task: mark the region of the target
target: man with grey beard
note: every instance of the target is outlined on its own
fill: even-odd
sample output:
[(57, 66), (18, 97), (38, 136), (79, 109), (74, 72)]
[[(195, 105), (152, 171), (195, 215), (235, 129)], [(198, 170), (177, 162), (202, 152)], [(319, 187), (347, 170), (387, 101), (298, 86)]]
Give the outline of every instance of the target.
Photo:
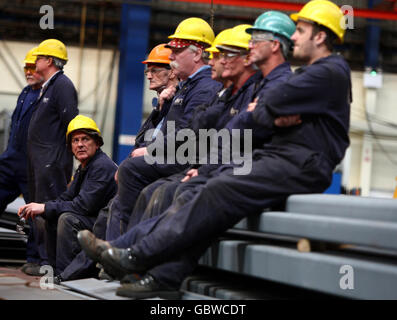
[[(33, 105), (39, 95), (41, 87), (43, 83), (43, 78), (35, 71), (35, 62), (36, 58), (33, 54), (37, 48), (33, 48), (27, 54), (24, 61), (24, 71), (26, 80), (28, 85), (24, 88), (18, 98), (16, 107), (12, 115), (11, 128), (7, 148), (0, 156), (0, 215), (4, 212), (8, 204), (15, 200), (21, 193), (26, 203), (30, 200), (28, 192), (27, 181), (27, 132), (32, 114), (33, 110)], [(22, 269), (33, 266), (38, 262), (37, 257), (37, 247), (33, 239), (33, 228), (31, 228), (27, 245), (27, 262)]]

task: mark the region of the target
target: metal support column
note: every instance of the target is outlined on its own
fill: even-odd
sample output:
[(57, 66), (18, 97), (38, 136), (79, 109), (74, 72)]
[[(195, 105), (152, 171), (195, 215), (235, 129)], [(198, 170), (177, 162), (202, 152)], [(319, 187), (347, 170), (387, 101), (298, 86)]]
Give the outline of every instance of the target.
[[(379, 50), (381, 29), (379, 28), (380, 21), (376, 19), (368, 19), (367, 21), (368, 23), (366, 35), (365, 58), (365, 66), (374, 69), (378, 68), (379, 60)], [(381, 0), (368, 0), (368, 8), (372, 8), (381, 2)]]
[[(118, 94), (115, 121), (113, 156), (114, 161), (118, 164), (127, 157), (134, 144), (136, 134), (141, 126), (142, 114), (144, 77), (143, 76), (144, 66), (141, 62), (146, 57), (149, 34), (149, 30), (151, 11), (151, 7), (144, 5), (137, 5), (123, 4), (122, 9), (120, 37), (120, 57), (118, 87)], [(150, 1), (145, 0), (149, 4)]]
[(362, 144), (361, 165), (360, 175), (361, 177), (360, 181), (361, 189), (361, 196), (368, 196), (370, 195), (372, 163), (373, 159), (373, 142), (370, 136), (365, 134), (363, 138)]
[[(379, 20), (372, 19), (368, 19), (365, 53), (365, 63), (366, 73), (364, 77), (371, 76), (373, 70), (376, 77), (376, 71), (379, 65), (380, 36), (381, 30), (379, 26)], [(373, 149), (373, 144), (372, 139), (369, 135), (364, 134), (363, 139), (362, 150), (361, 173), (360, 178), (362, 194), (364, 196), (369, 196), (371, 187), (372, 165), (373, 155), (372, 157)], [(365, 104), (366, 111), (370, 118), (370, 115), (375, 113), (377, 101), (377, 88), (368, 84), (366, 85)], [(380, 0), (368, 0), (368, 7), (372, 8), (381, 2)]]

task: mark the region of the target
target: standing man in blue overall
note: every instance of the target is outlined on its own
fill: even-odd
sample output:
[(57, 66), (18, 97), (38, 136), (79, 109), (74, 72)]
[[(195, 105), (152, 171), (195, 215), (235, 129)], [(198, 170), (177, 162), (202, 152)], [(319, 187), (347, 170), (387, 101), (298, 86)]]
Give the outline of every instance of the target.
[[(22, 91), (18, 98), (16, 107), (12, 115), (10, 134), (7, 147), (4, 153), (0, 155), (0, 214), (4, 212), (8, 204), (15, 200), (21, 193), (27, 204), (30, 200), (27, 183), (27, 143), (28, 129), (33, 110), (33, 105), (39, 95), (43, 80), (42, 76), (35, 71), (35, 65), (36, 57), (34, 53), (37, 48), (33, 48), (27, 54), (24, 61), (24, 71), (26, 80), (28, 84)], [(27, 263), (21, 268), (22, 272), (25, 268), (37, 266), (39, 262), (39, 257), (34, 239), (34, 233), (35, 229), (31, 226), (27, 248)]]
[[(41, 203), (56, 199), (61, 193), (65, 191), (72, 175), (73, 163), (73, 157), (65, 142), (65, 137), (68, 124), (78, 113), (77, 93), (72, 82), (63, 72), (63, 68), (68, 59), (65, 45), (61, 41), (54, 39), (49, 39), (41, 42), (35, 53), (36, 59), (36, 71), (45, 79), (38, 99), (34, 106), (33, 113), (28, 132), (28, 181), (30, 201)], [(47, 260), (45, 234), (39, 233), (39, 240), (40, 264), (47, 264)], [(40, 216), (34, 220), (36, 226), (44, 225), (44, 221)], [(30, 275), (40, 275), (39, 268), (29, 271)], [(46, 242), (51, 251), (54, 244)], [(51, 265), (55, 265), (55, 261), (48, 261)]]

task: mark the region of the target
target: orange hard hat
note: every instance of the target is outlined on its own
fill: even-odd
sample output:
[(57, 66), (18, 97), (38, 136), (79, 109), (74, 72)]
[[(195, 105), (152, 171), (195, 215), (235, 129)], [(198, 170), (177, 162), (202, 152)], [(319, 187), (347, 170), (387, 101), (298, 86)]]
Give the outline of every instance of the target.
[(151, 63), (155, 63), (170, 64), (169, 56), (172, 52), (171, 49), (165, 47), (166, 44), (160, 44), (153, 48), (149, 54), (148, 58), (144, 61), (141, 62), (144, 64)]

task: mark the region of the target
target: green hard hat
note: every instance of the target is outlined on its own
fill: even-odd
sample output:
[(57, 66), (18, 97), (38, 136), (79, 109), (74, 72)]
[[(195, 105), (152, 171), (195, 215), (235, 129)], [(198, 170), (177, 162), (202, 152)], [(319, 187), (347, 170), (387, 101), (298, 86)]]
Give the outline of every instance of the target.
[(261, 31), (270, 32), (276, 35), (280, 35), (291, 41), (291, 37), (295, 31), (296, 27), (294, 22), (285, 14), (281, 12), (277, 11), (268, 11), (261, 14), (256, 20), (252, 28), (246, 29), (246, 32), (250, 34), (254, 31)]

